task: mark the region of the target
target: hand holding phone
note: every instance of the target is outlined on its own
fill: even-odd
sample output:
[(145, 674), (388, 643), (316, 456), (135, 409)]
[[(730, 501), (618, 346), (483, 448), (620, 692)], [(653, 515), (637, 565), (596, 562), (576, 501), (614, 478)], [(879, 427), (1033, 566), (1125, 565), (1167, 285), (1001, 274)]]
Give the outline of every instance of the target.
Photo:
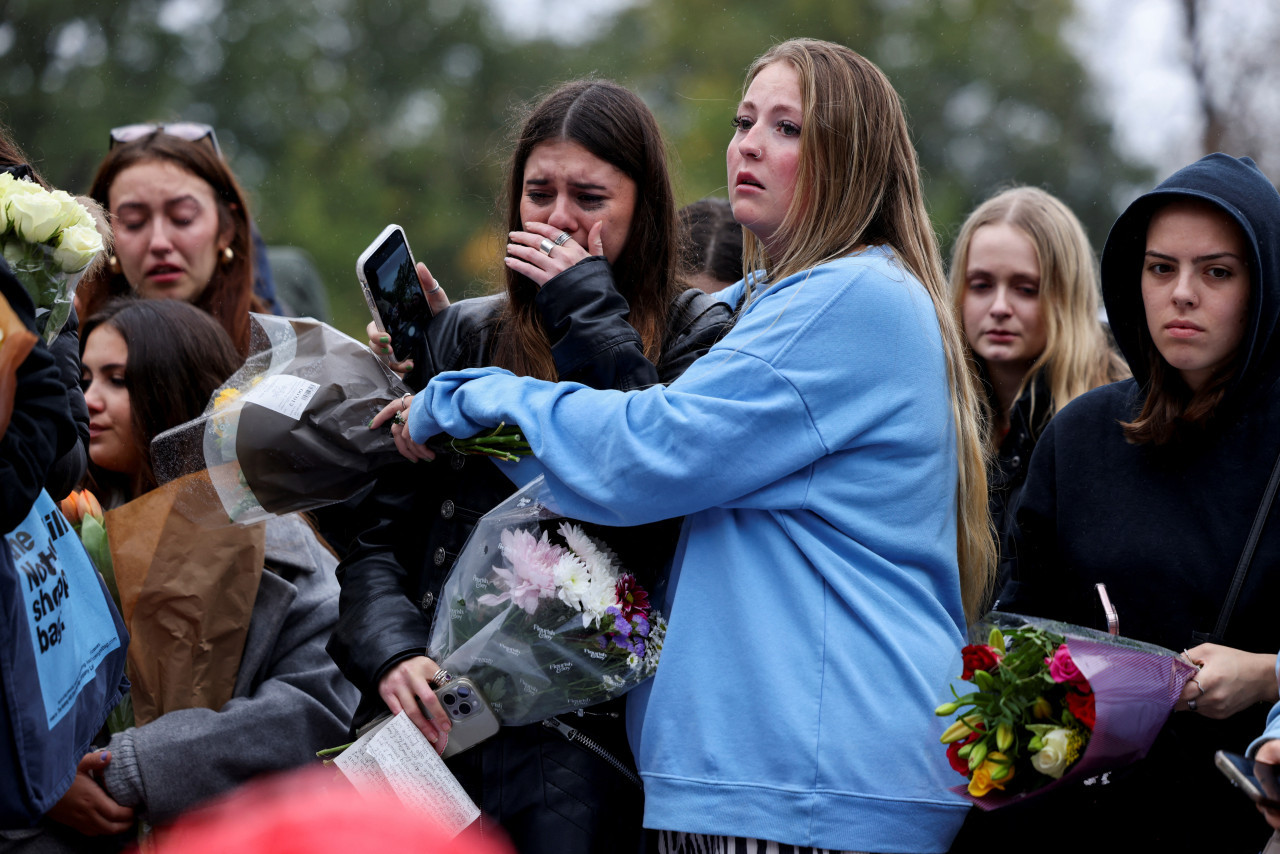
[[(361, 254), (357, 262), (357, 274), (372, 316), (374, 330), (370, 332), (370, 342), (374, 350), (385, 358), (404, 357), (412, 353), (414, 341), (423, 334), (423, 327), (433, 314), (448, 306), (448, 298), (424, 265), (415, 263), (403, 230), (397, 225), (391, 224)], [(384, 334), (390, 339), (384, 344), (380, 339)]]
[(458, 677), (434, 691), (452, 722), (446, 747), (441, 755), (447, 758), (463, 751), (474, 745), (491, 737), (497, 733), (500, 725), (498, 719), (473, 682), (465, 677)]
[(1280, 766), (1265, 763), (1224, 751), (1216, 751), (1215, 756), (1215, 763), (1221, 772), (1238, 788), (1257, 805), (1273, 810), (1280, 811), (1280, 779), (1276, 776)]

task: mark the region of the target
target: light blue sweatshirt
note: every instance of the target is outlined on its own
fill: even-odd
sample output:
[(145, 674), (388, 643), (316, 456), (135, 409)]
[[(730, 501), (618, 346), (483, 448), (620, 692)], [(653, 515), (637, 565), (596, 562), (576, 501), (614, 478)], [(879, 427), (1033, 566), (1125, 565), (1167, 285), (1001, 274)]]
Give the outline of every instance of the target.
[[(413, 403), (408, 426), (417, 441), (442, 430), (461, 437), (504, 421), (520, 425), (566, 514), (599, 523), (625, 526), (686, 514), (665, 598), (669, 627), (658, 675), (630, 695), (628, 730), (645, 787), (646, 827), (761, 838), (833, 849), (916, 852), (946, 851), (968, 807), (945, 790), (958, 781), (938, 741), (944, 722), (933, 715), (964, 637), (956, 553), (956, 448), (943, 349), (934, 310), (922, 286), (894, 262), (888, 249), (874, 248), (782, 280), (754, 297), (731, 332), (670, 386), (625, 393), (519, 378), (493, 368), (442, 374)], [(741, 282), (725, 295), (736, 302)]]

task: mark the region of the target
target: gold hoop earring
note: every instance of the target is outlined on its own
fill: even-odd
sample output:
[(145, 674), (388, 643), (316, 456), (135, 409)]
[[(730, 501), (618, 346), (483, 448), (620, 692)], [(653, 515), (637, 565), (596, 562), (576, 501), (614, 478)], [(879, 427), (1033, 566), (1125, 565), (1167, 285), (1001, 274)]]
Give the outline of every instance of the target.
[(224, 265), (230, 265), (234, 259), (235, 255), (233, 250), (229, 245), (221, 251), (221, 258)]
[(122, 272), (122, 268), (118, 256), (113, 253), (108, 256), (107, 263), (109, 271), (114, 275), (120, 275)]

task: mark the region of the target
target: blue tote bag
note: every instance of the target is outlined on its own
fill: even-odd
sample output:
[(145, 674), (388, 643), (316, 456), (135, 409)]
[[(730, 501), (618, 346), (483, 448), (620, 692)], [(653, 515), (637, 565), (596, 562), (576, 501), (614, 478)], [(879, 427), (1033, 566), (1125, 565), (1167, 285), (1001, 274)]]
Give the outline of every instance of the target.
[(78, 763), (129, 685), (124, 675), (128, 637), (126, 629), (101, 578), (73, 530), (46, 492), (42, 492), (24, 521), (4, 537), (4, 549), (0, 551), (0, 763), (0, 827), (28, 827), (56, 803), (72, 784)]

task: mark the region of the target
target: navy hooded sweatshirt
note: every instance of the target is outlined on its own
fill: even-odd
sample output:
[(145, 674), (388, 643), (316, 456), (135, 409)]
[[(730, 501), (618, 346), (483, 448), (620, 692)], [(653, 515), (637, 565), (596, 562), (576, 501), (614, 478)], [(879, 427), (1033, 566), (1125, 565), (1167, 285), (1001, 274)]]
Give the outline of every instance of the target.
[[(1176, 650), (1195, 646), (1213, 632), (1280, 446), (1280, 393), (1276, 326), (1280, 311), (1280, 195), (1252, 161), (1214, 153), (1179, 171), (1131, 205), (1113, 226), (1102, 256), (1102, 285), (1109, 319), (1135, 378), (1090, 391), (1066, 407), (1049, 425), (1036, 447), (1016, 517), (1020, 528), (1014, 540), (1014, 581), (1003, 593), (996, 607), (1103, 628), (1093, 585), (1103, 581), (1118, 611), (1121, 634)], [(1250, 292), (1246, 325), (1228, 390), (1205, 428), (1164, 446), (1126, 442), (1119, 422), (1135, 419), (1145, 399), (1153, 349), (1145, 318), (1140, 283), (1149, 221), (1155, 211), (1174, 200), (1198, 198), (1224, 211), (1242, 230), (1247, 246)], [(1174, 713), (1147, 759), (1110, 776), (1109, 782), (1044, 799), (1060, 818), (1066, 810), (1087, 810), (1069, 823), (1084, 832), (1045, 842), (1048, 850), (1132, 851), (1137, 850), (1259, 851), (1270, 832), (1247, 799), (1235, 791), (1214, 767), (1213, 752), (1220, 749), (1242, 753), (1264, 723), (1267, 707), (1258, 704), (1220, 722), (1192, 712)], [(1274, 507), (1224, 635), (1213, 641), (1248, 652), (1274, 654), (1280, 647), (1280, 522)], [(1032, 814), (1044, 809), (1033, 804), (1010, 819), (1045, 828)]]

